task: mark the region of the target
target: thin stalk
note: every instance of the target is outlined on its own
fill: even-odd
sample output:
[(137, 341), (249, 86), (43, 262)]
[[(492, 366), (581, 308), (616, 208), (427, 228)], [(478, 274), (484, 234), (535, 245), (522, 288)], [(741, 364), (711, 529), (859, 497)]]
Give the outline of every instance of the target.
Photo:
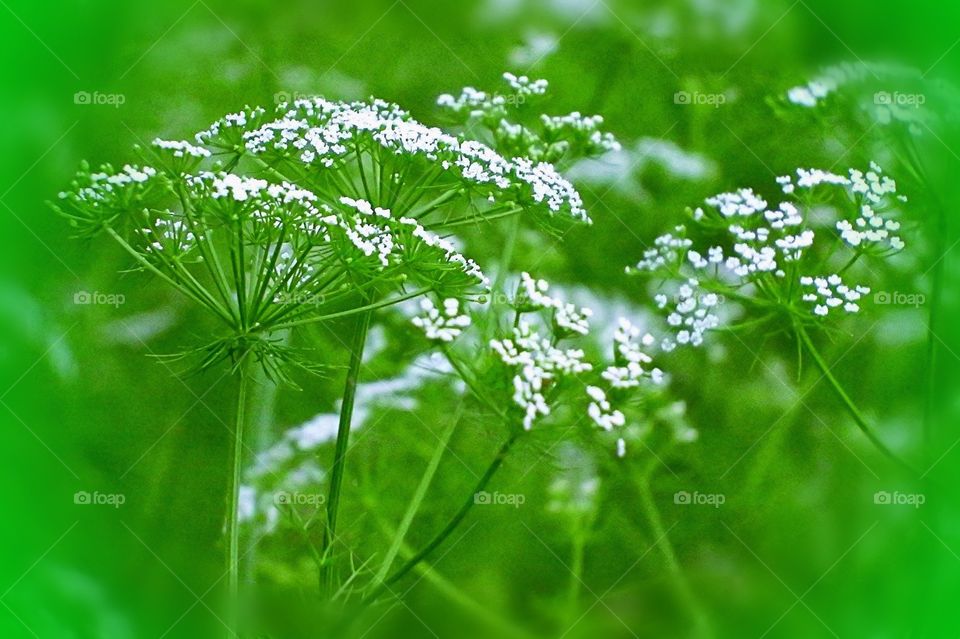
[(446, 192), (432, 201), (410, 212), (405, 216), (418, 219), (430, 213), (444, 204), (445, 204), (461, 194), (461, 190), (458, 188)]
[(521, 208), (514, 208), (502, 213), (485, 217), (481, 215), (477, 216), (473, 215), (465, 216), (448, 221), (426, 226), (428, 230), (444, 229), (481, 222), (488, 222), (518, 214), (524, 210)]
[(812, 341), (809, 335), (803, 326), (798, 324), (796, 330), (798, 336), (810, 354), (818, 368), (842, 402), (858, 427), (874, 446), (899, 467), (915, 477), (920, 475), (913, 467), (890, 450), (873, 432), (871, 427), (862, 413), (833, 374), (830, 368)]
[(463, 401), (450, 423), (440, 436), (437, 446), (425, 470), (410, 502), (375, 578), (375, 582), (382, 582), (386, 576), (403, 544), (406, 535), (423, 501), (454, 431), (459, 423), (463, 413)]
[(934, 417), (936, 405), (936, 383), (938, 368), (937, 330), (939, 329), (943, 289), (946, 246), (950, 231), (946, 211), (915, 142), (912, 137), (906, 135), (904, 139), (915, 168), (908, 162), (902, 163), (912, 170), (919, 182), (925, 187), (930, 203), (934, 210), (935, 226), (934, 235), (934, 263), (931, 268), (933, 272), (931, 280), (931, 299), (929, 305), (929, 317), (927, 329), (927, 385), (923, 419), (925, 446), (925, 456), (929, 457), (933, 437)]
[[(270, 443), (270, 433), (278, 400), (279, 388), (278, 384), (269, 377), (262, 366), (257, 366), (251, 374), (252, 389), (250, 407), (248, 411), (250, 417), (246, 426), (246, 435), (244, 439), (251, 442), (251, 448), (255, 456), (266, 450)], [(250, 538), (244, 550), (245, 564), (243, 574), (244, 579), (252, 581), (255, 574), (257, 538)], [(286, 345), (289, 341), (289, 332), (280, 332), (276, 337), (280, 345)]]
[[(496, 297), (503, 292), (503, 288), (511, 266), (520, 228), (520, 220), (519, 216), (515, 216), (510, 220), (506, 238), (503, 247), (496, 277), (490, 290), (494, 298), (492, 303), (494, 308), (509, 306), (506, 304), (499, 304)], [(489, 322), (486, 328), (485, 337), (488, 341), (492, 336), (496, 326), (496, 322)]]
[(669, 574), (674, 587), (688, 609), (693, 619), (699, 637), (707, 638), (713, 636), (707, 616), (701, 607), (689, 584), (677, 559), (675, 551), (665, 528), (650, 487), (648, 475), (644, 475), (637, 482), (640, 496), (641, 506), (649, 523), (657, 545), (667, 565)]
[(224, 312), (213, 300), (200, 296), (198, 292), (184, 286), (159, 269), (148, 261), (139, 253), (121, 236), (114, 230), (106, 227), (106, 232), (118, 242), (125, 251), (129, 254), (140, 264), (149, 271), (162, 279), (188, 297), (212, 311), (231, 326), (234, 319)]
[(509, 425), (509, 420), (507, 416), (496, 403), (483, 392), (481, 388), (476, 382), (473, 376), (462, 363), (460, 363), (449, 348), (444, 348), (444, 353), (447, 360), (464, 382), (469, 390), (481, 401), (485, 404), (496, 414), (502, 419), (505, 424)]
[(431, 289), (423, 288), (396, 298), (392, 298), (379, 302), (362, 306), (344, 311), (316, 317), (284, 323), (271, 327), (271, 330), (280, 330), (329, 320), (354, 315), (367, 313), (374, 310), (388, 306), (423, 295)]
[(238, 315), (235, 315), (232, 303), (232, 297), (229, 292), (229, 285), (215, 246), (212, 239), (213, 229), (202, 229), (200, 223), (195, 218), (194, 211), (189, 198), (183, 188), (178, 188), (177, 193), (184, 213), (193, 228), (193, 232), (197, 239), (197, 245), (207, 269), (226, 307), (236, 323)]
[(519, 438), (520, 433), (515, 433), (501, 446), (492, 462), (478, 481), (473, 490), (460, 508), (440, 531), (419, 551), (410, 558), (395, 572), (389, 577), (384, 580), (365, 598), (363, 602), (371, 603), (393, 584), (405, 576), (442, 544), (461, 523), (476, 503), (475, 495), (484, 491), (493, 477), (502, 465), (507, 456)]
[(363, 353), (372, 313), (368, 310), (358, 317), (350, 344), (350, 358), (341, 405), (334, 459), (331, 471), (331, 479), (326, 511), (327, 516), (322, 545), (322, 551), (326, 563), (321, 580), (328, 588), (332, 585), (333, 574), (330, 559), (330, 549), (335, 538), (339, 506), (352, 418), (360, 370), (363, 359)]
[[(449, 580), (444, 577), (426, 561), (422, 561), (414, 570), (425, 580), (434, 585), (440, 594), (444, 596), (452, 603), (459, 606), (467, 612), (475, 616), (479, 620), (489, 625), (503, 637), (513, 637), (517, 639), (533, 639), (532, 635), (509, 620), (496, 614), (491, 608), (475, 600)], [(380, 510), (374, 500), (365, 497), (366, 509), (373, 514), (379, 527), (386, 537), (393, 538), (396, 533), (383, 518), (377, 514)], [(400, 551), (403, 556), (412, 556), (414, 551), (406, 544), (402, 544)]]
[(568, 584), (566, 609), (568, 617), (565, 623), (566, 627), (571, 627), (576, 620), (574, 616), (578, 610), (578, 602), (580, 597), (583, 582), (582, 578), (587, 537), (586, 533), (578, 523), (577, 528), (573, 536), (570, 565), (570, 579)]
[(232, 446), (232, 465), (227, 497), (226, 526), (226, 535), (228, 540), (226, 560), (228, 577), (229, 617), (228, 639), (238, 636), (237, 623), (237, 613), (239, 601), (239, 494), (242, 472), (243, 450), (243, 436), (245, 421), (245, 412), (249, 381), (249, 376), (245, 369), (246, 363), (241, 361), (238, 370), (239, 379)]

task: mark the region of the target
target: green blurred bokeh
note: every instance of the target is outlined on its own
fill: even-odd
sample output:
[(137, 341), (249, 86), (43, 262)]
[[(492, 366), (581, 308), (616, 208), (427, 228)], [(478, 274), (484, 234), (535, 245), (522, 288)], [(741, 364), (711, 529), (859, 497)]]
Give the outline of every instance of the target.
[[(0, 637), (211, 637), (217, 601), (210, 590), (222, 573), (220, 539), (233, 382), (216, 373), (185, 379), (147, 355), (174, 352), (190, 342), (200, 318), (178, 298), (137, 272), (105, 240), (78, 241), (44, 204), (68, 183), (80, 161), (133, 162), (132, 147), (158, 135), (181, 138), (245, 104), (273, 104), (278, 93), (354, 98), (372, 95), (398, 102), (426, 121), (436, 120), (435, 96), (468, 85), (493, 87), (504, 69), (544, 77), (552, 83), (551, 111), (598, 111), (627, 146), (642, 138), (666, 139), (716, 164), (709, 178), (684, 181), (652, 166), (616, 188), (588, 187), (583, 193), (597, 223), (549, 252), (530, 238), (516, 268), (535, 261), (553, 279), (639, 300), (641, 290), (621, 274), (653, 237), (676, 224), (683, 208), (723, 189), (766, 182), (798, 166), (863, 165), (881, 138), (869, 128), (850, 147), (835, 147), (815, 122), (783, 120), (768, 101), (831, 63), (888, 60), (919, 69), (927, 81), (955, 81), (960, 63), (960, 9), (931, 1), (909, 3), (719, 0), (652, 2), (565, 0), (381, 0), (324, 3), (202, 0), (143, 5), (93, 0), (45, 3), (0, 1), (3, 149), (0, 159), (0, 335), (0, 412), (4, 498), (0, 581)], [(933, 287), (932, 273), (940, 269), (940, 309), (898, 310), (831, 351), (840, 374), (892, 444), (929, 469), (920, 483), (893, 480), (882, 459), (863, 442), (827, 391), (791, 377), (792, 345), (773, 340), (769, 367), (757, 365), (747, 348), (718, 363), (677, 357), (674, 382), (702, 435), (656, 487), (681, 565), (719, 637), (944, 637), (960, 635), (960, 514), (955, 492), (960, 464), (958, 228), (958, 138), (948, 123), (915, 138), (936, 192), (909, 193), (919, 207), (942, 201), (946, 220), (919, 219), (922, 253), (888, 286)], [(594, 637), (684, 637), (692, 626), (643, 525), (634, 494), (611, 477), (587, 555), (582, 592), (574, 607), (557, 613), (568, 577), (564, 532), (536, 513), (477, 515), (469, 543), (454, 547), (436, 567), (496, 618), (540, 636)], [(502, 636), (482, 615), (465, 613), (426, 580), (370, 630), (369, 637)], [(280, 391), (273, 433), (333, 407), (338, 380), (319, 380), (301, 393)], [(672, 509), (671, 494), (692, 486), (729, 495), (723, 509)], [(677, 106), (672, 96), (680, 90), (725, 92), (732, 98), (719, 109)], [(876, 508), (871, 496), (879, 490), (925, 494), (922, 508)], [(543, 478), (525, 476), (520, 459), (497, 482), (536, 494)], [(75, 305), (78, 291), (122, 293), (121, 307)], [(77, 491), (125, 495), (119, 508), (76, 505)], [(491, 448), (480, 432), (457, 445), (481, 465)], [(470, 239), (479, 254), (496, 255), (496, 236)], [(396, 485), (388, 470), (371, 481)]]

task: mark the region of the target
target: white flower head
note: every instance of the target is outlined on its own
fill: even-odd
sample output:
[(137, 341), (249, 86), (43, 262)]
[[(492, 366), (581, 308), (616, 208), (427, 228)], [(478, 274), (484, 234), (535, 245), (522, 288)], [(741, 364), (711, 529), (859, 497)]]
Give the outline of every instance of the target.
[(422, 314), (413, 318), (412, 323), (423, 330), (428, 339), (444, 342), (453, 342), (471, 323), (470, 316), (460, 312), (460, 301), (455, 298), (448, 298), (443, 301), (442, 308), (437, 308), (429, 298), (423, 298), (420, 302), (420, 307)]

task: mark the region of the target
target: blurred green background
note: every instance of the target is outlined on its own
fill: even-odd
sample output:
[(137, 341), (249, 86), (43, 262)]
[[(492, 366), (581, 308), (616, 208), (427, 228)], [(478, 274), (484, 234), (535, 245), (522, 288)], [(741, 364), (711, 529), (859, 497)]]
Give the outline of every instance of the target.
[[(909, 3), (729, 0), (655, 2), (540, 0), (264, 2), (251, 0), (137, 3), (0, 0), (2, 144), (0, 159), (0, 409), (3, 500), (0, 637), (148, 638), (214, 636), (216, 601), (209, 591), (221, 574), (220, 538), (233, 387), (217, 373), (185, 378), (147, 355), (181, 350), (199, 330), (192, 308), (130, 267), (120, 251), (103, 240), (78, 241), (44, 204), (69, 182), (79, 162), (133, 162), (132, 146), (159, 136), (182, 138), (245, 104), (273, 104), (278, 94), (357, 98), (373, 95), (400, 103), (426, 122), (436, 122), (435, 96), (469, 85), (490, 89), (506, 69), (551, 81), (550, 112), (597, 112), (630, 150), (671, 143), (696, 165), (686, 172), (666, 153), (624, 168), (617, 180), (584, 181), (583, 194), (597, 224), (556, 246), (529, 235), (515, 267), (536, 264), (540, 276), (643, 304), (644, 288), (621, 273), (654, 237), (678, 224), (683, 209), (720, 190), (764, 183), (799, 166), (862, 166), (889, 143), (882, 125), (785, 113), (780, 96), (830, 63), (887, 61), (916, 68), (930, 86), (955, 81), (960, 63), (960, 10), (932, 0)], [(828, 350), (839, 374), (888, 442), (927, 472), (920, 483), (898, 479), (810, 374), (797, 379), (792, 344), (779, 338), (674, 356), (667, 363), (701, 438), (670, 457), (656, 479), (656, 495), (689, 585), (717, 637), (947, 637), (960, 635), (960, 515), (954, 487), (960, 477), (958, 252), (956, 103), (923, 105), (940, 118), (914, 136), (934, 188), (893, 173), (914, 202), (915, 252), (884, 275), (887, 290), (941, 294), (940, 308), (879, 308)], [(473, 513), (469, 540), (450, 548), (434, 567), (458, 588), (454, 596), (432, 580), (419, 581), (400, 604), (361, 624), (368, 637), (690, 637), (694, 625), (627, 481), (608, 476), (587, 548), (580, 596), (568, 601), (570, 532), (542, 507), (551, 464), (527, 474), (539, 453), (528, 450), (497, 478), (499, 488), (533, 496), (522, 510)], [(399, 414), (354, 454), (388, 517), (396, 521), (409, 488), (421, 423)], [(262, 445), (334, 404), (340, 379), (326, 379), (280, 394)], [(273, 547), (258, 577), (283, 597), (299, 590), (296, 550)], [(458, 454), (483, 466), (494, 438), (479, 424), (456, 444)], [(722, 508), (676, 506), (671, 496), (679, 489), (727, 495)], [(924, 494), (922, 507), (880, 507), (872, 497), (878, 491)], [(452, 478), (431, 513), (439, 523), (467, 484)], [(441, 394), (424, 398), (422, 420), (438, 424), (451, 409)], [(725, 94), (722, 106), (676, 104), (677, 91)], [(125, 496), (120, 507), (74, 504), (77, 491)], [(74, 304), (81, 291), (122, 294), (118, 306)], [(496, 259), (499, 236), (469, 238), (474, 254)], [(362, 520), (365, 505), (354, 500), (347, 517)], [(940, 224), (930, 212), (938, 199), (948, 214)], [(404, 349), (402, 328), (388, 329)], [(878, 89), (899, 90), (878, 76)]]

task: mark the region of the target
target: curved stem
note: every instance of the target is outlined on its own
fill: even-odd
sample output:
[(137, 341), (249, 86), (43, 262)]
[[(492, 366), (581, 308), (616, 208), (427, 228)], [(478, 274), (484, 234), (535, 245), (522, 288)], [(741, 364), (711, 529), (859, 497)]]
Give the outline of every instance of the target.
[(478, 481), (470, 495), (441, 531), (436, 534), (424, 547), (410, 558), (395, 572), (389, 577), (382, 581), (363, 601), (369, 603), (373, 601), (393, 584), (402, 578), (412, 570), (446, 540), (465, 518), (476, 502), (476, 495), (484, 491), (493, 477), (499, 469), (521, 434), (516, 432), (501, 446), (492, 462)]
[(874, 446), (899, 467), (914, 476), (919, 476), (918, 472), (905, 461), (892, 452), (873, 432), (865, 417), (833, 374), (829, 366), (813, 343), (809, 335), (803, 326), (798, 324), (796, 328), (797, 335), (810, 354), (818, 368), (830, 384), (834, 391), (840, 399), (858, 427)]
[(239, 383), (232, 446), (232, 464), (227, 499), (226, 524), (227, 550), (226, 560), (228, 577), (229, 615), (228, 638), (238, 636), (236, 613), (239, 600), (239, 494), (242, 472), (243, 448), (243, 434), (245, 422), (245, 412), (249, 378), (245, 368), (245, 363), (241, 361), (238, 370)]
[(663, 556), (675, 588), (686, 605), (692, 616), (697, 630), (697, 636), (706, 638), (712, 636), (707, 616), (701, 608), (678, 562), (674, 548), (669, 539), (668, 532), (664, 527), (660, 513), (652, 494), (648, 476), (645, 475), (638, 480), (638, 487), (641, 499), (641, 505), (655, 537), (655, 542)]
[(420, 507), (438, 468), (442, 457), (447, 448), (453, 433), (460, 421), (463, 411), (463, 402), (462, 400), (453, 419), (440, 436), (437, 446), (424, 472), (391, 543), (386, 555), (375, 577), (375, 581), (379, 582), (384, 580), (403, 544), (404, 539)]
[(362, 358), (372, 312), (368, 311), (360, 315), (355, 326), (350, 345), (350, 358), (341, 405), (334, 459), (331, 472), (331, 479), (326, 511), (327, 519), (323, 537), (322, 548), (325, 564), (321, 581), (329, 589), (332, 585), (332, 566), (329, 555), (332, 544), (336, 536), (337, 519), (351, 425)]

